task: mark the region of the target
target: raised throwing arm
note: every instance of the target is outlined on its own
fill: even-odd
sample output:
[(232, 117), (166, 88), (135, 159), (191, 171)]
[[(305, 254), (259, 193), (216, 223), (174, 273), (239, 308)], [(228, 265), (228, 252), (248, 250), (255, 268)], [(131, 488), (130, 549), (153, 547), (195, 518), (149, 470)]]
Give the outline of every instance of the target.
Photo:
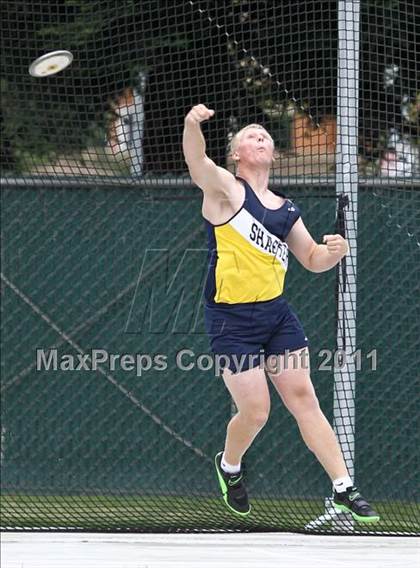
[(183, 153), (192, 179), (204, 192), (213, 194), (226, 196), (230, 195), (235, 186), (236, 181), (233, 175), (225, 169), (216, 165), (206, 154), (206, 143), (201, 128), (201, 123), (206, 120), (210, 119), (214, 114), (214, 110), (207, 108), (204, 104), (200, 104), (193, 107), (185, 117), (183, 137)]

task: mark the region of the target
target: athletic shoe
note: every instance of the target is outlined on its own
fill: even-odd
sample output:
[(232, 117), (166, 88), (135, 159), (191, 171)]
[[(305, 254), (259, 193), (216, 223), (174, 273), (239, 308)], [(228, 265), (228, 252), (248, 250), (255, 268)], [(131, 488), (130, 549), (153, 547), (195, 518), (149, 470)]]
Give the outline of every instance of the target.
[(222, 493), (223, 498), (228, 508), (237, 515), (244, 516), (248, 515), (251, 511), (246, 490), (243, 481), (243, 470), (235, 474), (230, 474), (222, 470), (221, 463), (223, 452), (219, 452), (215, 457), (215, 466), (219, 483)]
[(358, 491), (356, 487), (352, 487), (343, 492), (337, 493), (339, 492), (334, 491), (333, 502), (335, 508), (340, 511), (351, 513), (354, 519), (362, 523), (377, 523), (380, 519), (379, 514), (374, 511), (366, 500)]

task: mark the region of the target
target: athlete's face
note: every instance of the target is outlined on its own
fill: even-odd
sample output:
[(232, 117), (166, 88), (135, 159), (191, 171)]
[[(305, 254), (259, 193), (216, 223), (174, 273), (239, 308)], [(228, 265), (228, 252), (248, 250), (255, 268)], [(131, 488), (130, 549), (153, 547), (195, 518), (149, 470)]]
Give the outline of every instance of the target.
[(272, 139), (268, 132), (265, 129), (252, 127), (245, 130), (244, 131), (241, 136), (235, 152), (235, 158), (242, 162), (257, 166), (265, 165), (271, 167), (274, 151), (274, 144)]

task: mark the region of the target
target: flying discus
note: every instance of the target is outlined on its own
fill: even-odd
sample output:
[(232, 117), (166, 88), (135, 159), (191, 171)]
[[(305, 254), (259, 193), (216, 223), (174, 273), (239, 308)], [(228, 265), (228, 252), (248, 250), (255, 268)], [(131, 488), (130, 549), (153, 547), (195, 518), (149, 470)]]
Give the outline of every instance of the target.
[(35, 77), (44, 77), (52, 75), (62, 71), (70, 65), (73, 59), (73, 54), (66, 50), (58, 50), (42, 55), (32, 62), (29, 68), (29, 73)]

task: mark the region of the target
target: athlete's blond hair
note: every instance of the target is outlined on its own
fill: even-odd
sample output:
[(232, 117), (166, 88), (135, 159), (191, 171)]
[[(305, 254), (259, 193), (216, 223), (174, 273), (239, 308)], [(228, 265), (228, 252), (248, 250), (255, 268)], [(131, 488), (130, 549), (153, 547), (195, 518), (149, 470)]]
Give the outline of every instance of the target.
[(232, 155), (236, 150), (239, 144), (243, 134), (245, 131), (251, 128), (255, 128), (263, 130), (269, 135), (272, 141), (273, 141), (272, 137), (271, 136), (268, 132), (262, 125), (254, 123), (253, 123), (244, 127), (237, 132), (233, 137), (230, 143), (229, 150), (230, 148), (230, 154)]

